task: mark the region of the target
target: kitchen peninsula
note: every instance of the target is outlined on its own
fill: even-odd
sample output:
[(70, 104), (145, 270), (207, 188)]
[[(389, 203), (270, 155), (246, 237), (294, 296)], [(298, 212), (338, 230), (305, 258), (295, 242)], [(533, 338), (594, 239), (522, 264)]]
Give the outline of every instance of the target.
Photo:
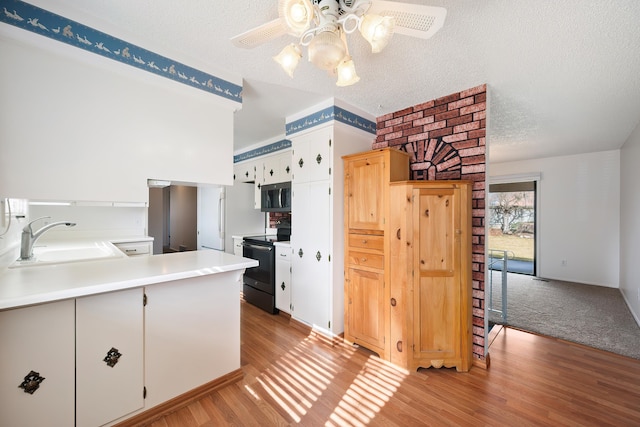
[(112, 425), (123, 421), (157, 416), (223, 383), (240, 378), (240, 289), (244, 270), (257, 265), (256, 261), (213, 250), (206, 250), (141, 257), (134, 257), (9, 269), (0, 271), (0, 357), (3, 361), (0, 371), (0, 425), (74, 425), (81, 426)]

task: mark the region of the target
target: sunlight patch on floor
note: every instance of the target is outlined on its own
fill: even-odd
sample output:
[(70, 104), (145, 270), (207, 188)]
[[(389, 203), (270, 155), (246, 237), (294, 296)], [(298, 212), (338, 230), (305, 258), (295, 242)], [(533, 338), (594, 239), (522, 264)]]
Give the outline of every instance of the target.
[[(352, 356), (358, 348), (331, 341), (312, 333), (294, 348), (272, 363), (270, 368), (257, 377), (257, 390), (248, 390), (255, 399), (259, 401), (261, 393), (260, 388), (283, 410), (287, 413), (295, 424), (310, 421), (304, 417), (314, 405), (326, 406), (328, 416), (324, 424), (328, 426), (365, 425), (371, 422), (402, 383), (405, 374), (373, 356), (368, 358), (355, 377), (342, 367), (343, 363), (353, 363)], [(336, 382), (344, 382), (344, 392), (342, 396), (338, 394), (326, 395), (327, 386)], [(330, 350), (327, 346), (340, 349), (342, 357), (336, 358), (334, 353), (324, 353)]]
[(370, 423), (398, 389), (406, 375), (376, 358), (371, 356), (353, 381), (325, 426), (342, 426), (346, 425), (363, 426)]

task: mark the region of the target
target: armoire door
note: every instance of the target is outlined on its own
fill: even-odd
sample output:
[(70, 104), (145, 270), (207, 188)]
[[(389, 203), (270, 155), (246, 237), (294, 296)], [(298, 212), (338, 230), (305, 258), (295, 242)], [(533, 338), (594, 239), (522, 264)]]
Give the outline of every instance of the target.
[(413, 355), (415, 365), (440, 367), (446, 359), (450, 360), (456, 358), (460, 350), (460, 268), (459, 264), (460, 244), (459, 231), (460, 215), (459, 200), (453, 189), (440, 188), (438, 189), (414, 189), (413, 194), (413, 241), (419, 243), (413, 252), (414, 277), (413, 282)]

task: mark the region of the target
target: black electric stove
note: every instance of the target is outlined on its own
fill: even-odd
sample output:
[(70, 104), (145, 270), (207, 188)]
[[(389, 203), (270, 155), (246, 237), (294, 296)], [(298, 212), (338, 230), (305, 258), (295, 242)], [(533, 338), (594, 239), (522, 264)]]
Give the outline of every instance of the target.
[(255, 259), (259, 262), (259, 266), (246, 269), (243, 278), (243, 296), (246, 301), (270, 313), (275, 314), (279, 312), (275, 305), (275, 251), (274, 242), (283, 241), (289, 241), (290, 237), (290, 228), (278, 228), (276, 235), (269, 235), (247, 236), (243, 238), (243, 256), (249, 258)]

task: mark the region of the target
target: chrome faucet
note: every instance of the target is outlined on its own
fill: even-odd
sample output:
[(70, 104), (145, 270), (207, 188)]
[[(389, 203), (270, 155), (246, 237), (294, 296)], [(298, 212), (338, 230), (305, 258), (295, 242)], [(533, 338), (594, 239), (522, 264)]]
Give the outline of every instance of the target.
[(33, 246), (39, 237), (51, 228), (61, 225), (63, 225), (71, 227), (76, 225), (76, 223), (61, 221), (48, 224), (44, 226), (35, 232), (32, 231), (31, 225), (35, 222), (46, 218), (50, 218), (50, 216), (46, 216), (39, 218), (32, 221), (25, 226), (22, 231), (20, 256), (19, 261), (31, 260), (33, 256)]

